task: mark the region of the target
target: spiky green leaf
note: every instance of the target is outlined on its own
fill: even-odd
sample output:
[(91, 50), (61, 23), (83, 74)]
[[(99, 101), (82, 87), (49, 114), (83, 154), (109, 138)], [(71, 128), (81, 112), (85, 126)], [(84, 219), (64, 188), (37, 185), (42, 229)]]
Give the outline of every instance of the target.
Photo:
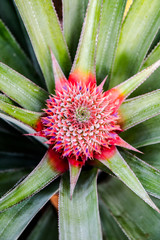
[(15, 240), (19, 237), (22, 232), (27, 226), (32, 219), (37, 213), (45, 204), (58, 189), (58, 182), (56, 181), (36, 195), (28, 199), (9, 209), (4, 212), (0, 213), (0, 226), (1, 224), (0, 233), (0, 239)]
[[(149, 78), (146, 82), (135, 91), (132, 95), (132, 96), (136, 96), (152, 91), (160, 88), (160, 68), (158, 68)], [(141, 70), (142, 70), (150, 66), (154, 63), (160, 59), (160, 42), (147, 57), (147, 58), (143, 64), (141, 68)]]
[(77, 183), (79, 177), (81, 172), (82, 167), (71, 165), (73, 164), (69, 164), (70, 178), (70, 196), (72, 200), (72, 196)]
[(0, 199), (0, 211), (4, 210), (12, 206), (29, 197), (40, 191), (43, 188), (59, 176), (64, 170), (65, 166), (63, 166), (59, 169), (60, 168), (56, 165), (58, 156), (54, 154), (54, 157), (48, 152), (41, 161), (38, 165), (23, 181), (7, 194)]
[(153, 40), (155, 35), (160, 27), (160, 0), (135, 0), (133, 3), (129, 12), (123, 23), (119, 41), (117, 49), (110, 82), (110, 88), (117, 85), (132, 76), (137, 73), (141, 65), (143, 60), (146, 55)]
[(126, 3), (126, 0), (115, 0), (109, 1), (111, 0), (107, 0), (103, 2), (103, 6), (101, 16), (100, 27), (98, 36), (98, 40), (96, 58), (96, 70), (97, 80), (99, 84), (109, 73), (110, 76), (111, 67), (113, 63), (115, 52), (117, 45), (120, 30), (123, 16)]
[(0, 171), (0, 196), (1, 196), (16, 184), (19, 180), (23, 178), (29, 173), (29, 168), (28, 170), (22, 169), (8, 169), (10, 170)]
[(119, 112), (121, 116), (121, 120), (120, 121), (122, 125), (122, 129), (125, 130), (130, 128), (148, 119), (160, 114), (160, 90), (158, 90), (147, 94), (139, 96), (140, 97), (133, 98), (124, 102), (119, 109)]
[(74, 59), (80, 36), (85, 15), (88, 2), (88, 0), (84, 0), (78, 1), (80, 0), (63, 0), (63, 28), (64, 34), (69, 50), (71, 54), (72, 59)]
[(137, 176), (140, 181), (141, 182), (148, 193), (153, 196), (160, 199), (160, 183), (159, 185), (160, 179), (160, 171), (153, 167), (149, 165), (143, 161), (132, 154), (128, 153), (125, 151), (126, 152), (121, 152), (121, 153), (125, 160)]
[(34, 49), (39, 63), (43, 72), (49, 92), (53, 92), (54, 88), (54, 80), (53, 76), (51, 58), (50, 53), (50, 49), (52, 50), (55, 56), (63, 70), (65, 74), (68, 74), (71, 66), (71, 63), (64, 38), (61, 29), (55, 10), (51, 1), (47, 0), (45, 2), (37, 0), (27, 0), (29, 1), (21, 0), (15, 0), (16, 4), (29, 34)]
[(142, 159), (147, 163), (151, 165), (157, 169), (160, 170), (160, 160), (159, 162), (160, 156), (160, 144), (158, 143), (159, 144), (155, 144), (141, 148), (141, 149), (143, 152), (144, 153), (143, 156), (139, 156), (138, 154), (138, 157)]
[(22, 31), (22, 21), (20, 21), (19, 16), (17, 13), (13, 0), (1, 0), (0, 3), (0, 19), (2, 19), (2, 20), (9, 29), (16, 39), (20, 45), (25, 51), (27, 54), (28, 52), (26, 37), (21, 31)]
[(40, 113), (31, 111), (21, 108), (14, 106), (1, 100), (0, 101), (0, 109), (4, 112), (8, 114), (12, 117), (28, 125), (34, 129), (38, 128), (37, 127), (38, 122), (43, 114), (44, 113)]
[[(156, 212), (152, 209), (139, 198), (124, 185), (121, 182), (114, 178), (112, 180), (104, 183), (104, 184), (99, 185), (99, 195), (105, 205), (106, 208), (108, 208), (115, 219), (125, 233), (129, 239), (133, 240), (137, 239), (146, 240), (157, 240), (160, 235), (160, 227), (159, 229), (160, 221), (160, 214)], [(159, 200), (153, 199), (159, 207)]]
[(122, 240), (126, 240), (128, 239), (121, 229), (120, 228), (116, 222), (106, 206), (106, 204), (100, 199), (99, 198), (99, 202), (100, 214), (102, 227), (103, 233), (103, 239), (106, 240), (116, 240), (120, 239)]
[(9, 66), (18, 72), (22, 74), (27, 77), (33, 81), (38, 84), (40, 83), (40, 80), (29, 60), (16, 41), (5, 25), (4, 25), (2, 21), (0, 19), (0, 46), (1, 52), (0, 57), (0, 61)]
[(137, 88), (144, 82), (149, 78), (149, 77), (156, 69), (160, 67), (160, 60), (158, 61), (152, 65), (140, 72), (124, 82), (115, 87), (117, 89), (125, 96), (125, 98), (128, 96)]
[(160, 116), (158, 115), (139, 124), (131, 128), (126, 131), (121, 133), (121, 136), (124, 140), (132, 145), (137, 148), (141, 147), (158, 143), (160, 143), (160, 124), (159, 126), (160, 120)]
[(58, 240), (58, 224), (57, 215), (54, 210), (53, 208), (49, 207), (46, 211), (42, 216), (35, 227), (34, 228), (29, 236), (28, 238), (27, 236), (27, 240), (54, 240)]
[(90, 0), (88, 6), (86, 17), (84, 22), (80, 40), (77, 51), (73, 66), (72, 71), (78, 70), (82, 71), (86, 73), (90, 72), (94, 74), (95, 74), (95, 55), (96, 37), (98, 32), (98, 28), (99, 24), (101, 7), (102, 1), (100, 0)]
[(99, 156), (98, 159), (98, 160), (111, 170), (119, 179), (123, 182), (134, 192), (149, 205), (154, 209), (159, 212), (160, 212), (159, 210), (151, 199), (134, 173), (126, 162), (117, 150), (116, 150), (112, 157), (105, 157), (105, 153), (104, 152), (103, 157)]
[(40, 111), (45, 105), (45, 101), (48, 96), (47, 92), (46, 92), (41, 88), (36, 85), (15, 71), (7, 66), (1, 63), (0, 64), (0, 91), (4, 92), (4, 93), (23, 107), (29, 110), (36, 111)]
[(98, 204), (96, 184), (97, 174), (97, 170), (93, 169), (94, 170), (84, 172), (81, 174), (73, 195), (72, 200), (70, 198), (70, 193), (69, 176), (65, 174), (61, 182), (60, 193), (59, 206), (60, 210), (59, 217), (59, 222), (60, 240), (81, 240), (85, 239), (100, 240), (102, 239), (101, 232), (100, 222), (98, 210)]

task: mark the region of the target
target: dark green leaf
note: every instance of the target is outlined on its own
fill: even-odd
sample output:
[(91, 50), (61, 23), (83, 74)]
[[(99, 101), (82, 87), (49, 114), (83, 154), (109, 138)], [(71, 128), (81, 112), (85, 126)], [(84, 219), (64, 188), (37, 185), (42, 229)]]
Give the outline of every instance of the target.
[(149, 205), (158, 212), (160, 212), (160, 211), (151, 199), (147, 193), (139, 180), (135, 174), (124, 159), (123, 158), (118, 151), (117, 149), (114, 154), (110, 157), (105, 157), (105, 153), (104, 152), (102, 156), (103, 157), (99, 156), (98, 160), (102, 163), (108, 168), (123, 182), (135, 193)]
[(14, 38), (5, 26), (1, 20), (0, 21), (0, 53), (1, 51), (0, 57), (0, 61), (9, 66), (18, 72), (22, 74), (27, 77), (33, 81), (38, 84), (40, 83), (39, 78), (29, 60), (20, 47)]
[(0, 152), (0, 170), (4, 170), (12, 168), (22, 168), (35, 167), (41, 159), (40, 156), (27, 153), (17, 153), (13, 151), (11, 152), (6, 151), (8, 152)]
[(0, 232), (0, 239), (3, 240), (15, 240), (19, 237), (21, 233), (36, 214), (44, 205), (58, 189), (58, 182), (56, 181), (39, 193), (32, 197), (26, 200), (2, 213), (0, 213), (0, 227), (1, 225)]
[[(155, 240), (159, 239), (160, 233), (160, 214), (156, 212), (146, 204), (132, 192), (122, 183), (113, 177), (112, 180), (99, 186), (99, 195), (107, 209), (108, 207), (115, 219), (121, 227), (128, 237), (129, 239), (133, 240), (137, 239), (144, 240)], [(153, 199), (159, 207), (160, 205), (160, 201), (157, 199)]]
[(14, 5), (14, 0), (1, 0), (0, 3), (0, 19), (2, 19), (2, 20), (9, 29), (16, 39), (20, 44), (23, 49), (28, 53), (28, 51), (26, 43), (26, 38), (23, 34), (22, 31), (21, 24), (17, 15), (17, 12)]
[(33, 137), (31, 136), (25, 136), (21, 133), (14, 133), (16, 134), (1, 131), (1, 128), (0, 130), (0, 151), (3, 152), (7, 152), (22, 153), (33, 154), (39, 156), (45, 153), (46, 150), (47, 149), (36, 141), (33, 141)]
[(0, 196), (1, 196), (11, 188), (21, 179), (26, 176), (29, 172), (29, 170), (25, 169), (27, 170), (21, 169), (10, 169), (6, 171), (0, 171)]
[(121, 133), (121, 137), (130, 144), (137, 148), (153, 144), (160, 143), (160, 124), (159, 126), (160, 120), (160, 116), (158, 115), (139, 124), (133, 127), (126, 131)]
[(126, 240), (128, 239), (124, 233), (122, 231), (116, 222), (111, 214), (108, 210), (106, 206), (100, 198), (99, 201), (100, 214), (102, 226), (104, 238), (102, 239), (107, 240)]
[(152, 65), (140, 72), (136, 74), (127, 80), (115, 87), (119, 92), (120, 90), (120, 94), (122, 94), (125, 98), (129, 96), (133, 91), (146, 81), (149, 76), (158, 68), (160, 67), (160, 60), (159, 60)]
[(148, 193), (153, 196), (160, 199), (160, 171), (145, 163), (145, 162), (131, 154), (125, 151), (121, 153), (125, 160), (137, 176), (140, 181)]
[(156, 168), (160, 170), (160, 144), (155, 144), (153, 145), (152, 145), (141, 148), (141, 150), (144, 154), (142, 155), (138, 154), (138, 157), (142, 158), (144, 161)]
[(99, 24), (101, 7), (102, 3), (102, 0), (90, 0), (89, 2), (85, 20), (83, 26), (83, 28), (81, 34), (80, 40), (77, 51), (72, 70), (72, 72), (76, 71), (81, 71), (84, 73), (90, 73), (95, 74), (95, 56), (96, 38)]
[(28, 240), (58, 240), (58, 224), (57, 215), (54, 210), (50, 207), (43, 215), (40, 219), (35, 227), (27, 239)]
[(0, 201), (0, 211), (4, 210), (14, 205), (31, 196), (38, 192), (55, 179), (62, 173), (59, 169), (56, 168), (56, 163), (58, 156), (55, 157), (57, 157), (56, 159), (52, 158), (48, 152), (44, 157), (35, 169), (18, 185), (6, 195), (1, 198)]
[[(149, 78), (146, 82), (135, 91), (131, 96), (136, 96), (152, 91), (160, 88), (160, 68), (158, 68)], [(160, 59), (160, 43), (159, 43), (150, 54), (147, 58), (143, 64), (141, 68), (141, 70), (146, 69), (144, 68), (148, 67)]]
[(42, 118), (43, 113), (40, 113), (31, 111), (21, 108), (14, 106), (1, 100), (0, 101), (0, 110), (8, 114), (12, 117), (18, 120), (27, 125), (28, 125), (34, 129), (38, 128), (37, 127), (37, 125), (40, 119), (41, 116)]

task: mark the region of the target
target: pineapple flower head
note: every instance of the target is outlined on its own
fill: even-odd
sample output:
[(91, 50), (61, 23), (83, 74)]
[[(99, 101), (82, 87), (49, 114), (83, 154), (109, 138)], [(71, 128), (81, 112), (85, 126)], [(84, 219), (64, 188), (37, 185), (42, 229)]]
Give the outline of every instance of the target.
[(119, 123), (120, 118), (118, 110), (125, 98), (118, 88), (113, 88), (105, 92), (103, 90), (103, 86), (106, 80), (106, 79), (97, 87), (95, 75), (91, 73), (85, 73), (79, 70), (73, 71), (70, 75), (68, 81), (65, 77), (52, 52), (52, 59), (53, 67), (56, 83), (55, 95), (50, 95), (46, 105), (46, 109), (44, 109), (45, 114), (41, 119), (41, 129), (35, 135), (47, 138), (47, 143), (53, 151), (59, 152), (62, 158), (67, 158), (69, 162), (73, 165), (81, 167), (85, 164), (86, 161), (102, 156), (104, 151), (111, 155), (113, 151), (114, 146), (119, 146), (138, 151), (119, 137), (118, 133), (122, 131), (121, 127)]

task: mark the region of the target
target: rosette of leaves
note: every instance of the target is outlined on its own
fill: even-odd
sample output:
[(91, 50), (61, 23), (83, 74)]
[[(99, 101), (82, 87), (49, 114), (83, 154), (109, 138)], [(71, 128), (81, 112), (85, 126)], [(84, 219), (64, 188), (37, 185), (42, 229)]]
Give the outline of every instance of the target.
[[(159, 145), (160, 139), (160, 93), (159, 86), (160, 46), (159, 42), (160, 12), (160, 0), (136, 0), (132, 1), (118, 0), (62, 0), (63, 21), (59, 21), (55, 8), (51, 0), (22, 0), (8, 1), (0, 2), (0, 62), (0, 160), (0, 191), (1, 195), (0, 204), (0, 240), (29, 239), (58, 239), (62, 240), (103, 239), (147, 239), (158, 240), (160, 235), (160, 217), (159, 213), (160, 183)], [(50, 202), (51, 196), (59, 192), (58, 218)], [(129, 10), (124, 11), (130, 2), (133, 2)]]

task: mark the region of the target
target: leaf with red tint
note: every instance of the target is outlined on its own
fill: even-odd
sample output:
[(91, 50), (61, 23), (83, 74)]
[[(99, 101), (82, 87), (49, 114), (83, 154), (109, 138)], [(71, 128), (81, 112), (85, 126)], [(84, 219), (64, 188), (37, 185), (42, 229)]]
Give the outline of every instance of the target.
[(62, 155), (54, 150), (50, 148), (48, 151), (49, 161), (49, 162), (51, 165), (54, 171), (61, 173), (59, 174), (66, 172), (69, 168), (67, 159), (62, 157)]
[(61, 68), (54, 55), (52, 51), (51, 50), (52, 66), (54, 75), (55, 85), (55, 89), (59, 91), (63, 91), (64, 90), (62, 89), (67, 87), (67, 83), (68, 81), (65, 76)]
[[(72, 165), (72, 163), (73, 162), (69, 161), (69, 165), (70, 177), (70, 196), (72, 200), (72, 196), (76, 185), (81, 172), (82, 166), (77, 164), (76, 165), (74, 161)], [(76, 162), (78, 162), (77, 160)]]
[(121, 138), (120, 139), (119, 135), (113, 132), (114, 133), (109, 133), (110, 136), (111, 134), (111, 139), (109, 141), (110, 145), (114, 145), (123, 147), (128, 149), (134, 151), (141, 153), (143, 152), (141, 152), (126, 142)]
[(105, 160), (108, 159), (112, 158), (116, 153), (116, 147), (114, 146), (109, 147), (111, 148), (104, 148), (101, 150), (101, 154), (95, 154), (95, 156), (93, 156), (97, 159)]
[(73, 71), (70, 75), (68, 80), (73, 84), (77, 84), (77, 83), (88, 86), (90, 83), (90, 86), (95, 86), (96, 84), (96, 78), (94, 74), (90, 72), (85, 72), (78, 69), (78, 70)]

